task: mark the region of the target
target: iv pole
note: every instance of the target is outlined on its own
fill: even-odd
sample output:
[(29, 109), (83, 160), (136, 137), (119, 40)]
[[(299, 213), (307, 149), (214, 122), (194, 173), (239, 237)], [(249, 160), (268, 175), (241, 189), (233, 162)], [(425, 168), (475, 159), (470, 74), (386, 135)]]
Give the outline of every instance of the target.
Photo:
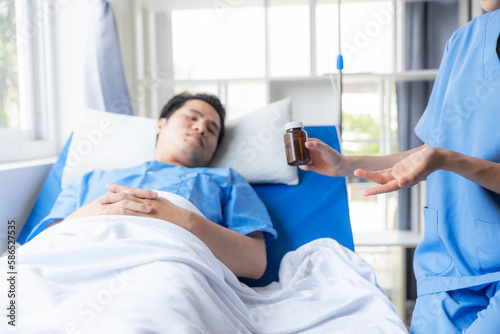
[(337, 80), (337, 94), (338, 112), (339, 130), (341, 136), (342, 134), (342, 80), (343, 58), (341, 52), (341, 17), (340, 12), (341, 4), (341, 0), (337, 0), (338, 8), (338, 47), (339, 53), (337, 57), (337, 67), (338, 71)]

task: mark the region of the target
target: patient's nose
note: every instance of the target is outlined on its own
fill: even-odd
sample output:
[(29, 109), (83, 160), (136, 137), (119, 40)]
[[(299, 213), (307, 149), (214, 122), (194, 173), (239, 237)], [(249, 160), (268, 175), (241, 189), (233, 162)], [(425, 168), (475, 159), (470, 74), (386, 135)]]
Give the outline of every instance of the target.
[(194, 123), (193, 128), (202, 135), (204, 135), (206, 132), (206, 126), (204, 122), (203, 121), (199, 121)]

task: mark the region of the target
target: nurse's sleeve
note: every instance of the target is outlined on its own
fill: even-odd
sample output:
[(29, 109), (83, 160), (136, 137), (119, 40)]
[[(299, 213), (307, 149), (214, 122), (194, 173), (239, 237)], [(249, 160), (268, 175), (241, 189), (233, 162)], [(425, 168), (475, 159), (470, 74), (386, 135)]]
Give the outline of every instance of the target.
[(253, 189), (244, 178), (235, 171), (231, 170), (231, 178), (232, 184), (229, 193), (229, 197), (223, 208), (224, 212), (224, 224), (230, 229), (245, 235), (257, 231), (263, 231), (267, 246), (271, 240), (277, 238), (277, 233), (273, 226), (267, 210), (265, 206)]

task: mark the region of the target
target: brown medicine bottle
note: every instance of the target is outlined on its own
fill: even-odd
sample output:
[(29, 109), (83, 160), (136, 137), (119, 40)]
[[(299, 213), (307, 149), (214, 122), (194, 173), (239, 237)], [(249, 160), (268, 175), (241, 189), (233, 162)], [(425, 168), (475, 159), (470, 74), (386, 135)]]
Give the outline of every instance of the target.
[(286, 132), (284, 136), (286, 155), (288, 165), (295, 166), (306, 164), (310, 162), (309, 152), (305, 146), (305, 142), (307, 141), (307, 133), (304, 129), (303, 122), (290, 122), (285, 124), (285, 130)]

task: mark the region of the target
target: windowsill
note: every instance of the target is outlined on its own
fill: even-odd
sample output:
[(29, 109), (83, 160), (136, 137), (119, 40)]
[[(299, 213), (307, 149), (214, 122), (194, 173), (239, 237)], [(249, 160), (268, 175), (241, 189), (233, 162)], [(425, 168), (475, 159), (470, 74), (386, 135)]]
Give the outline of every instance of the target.
[(354, 241), (354, 246), (397, 246), (412, 247), (416, 247), (421, 240), (422, 240), (422, 236), (415, 232), (402, 230), (400, 231), (394, 230), (389, 231), (373, 233), (356, 233), (353, 235)]
[[(56, 143), (52, 140), (34, 140), (30, 141), (8, 141), (0, 142), (0, 152), (2, 152), (0, 159), (0, 170), (18, 168), (16, 164), (31, 166), (31, 161), (35, 161), (49, 159), (59, 154)], [(10, 166), (14, 163), (13, 167)]]
[[(308, 75), (288, 76), (272, 76), (266, 77), (265, 75), (254, 77), (242, 77), (208, 78), (192, 79), (186, 78), (176, 79), (166, 78), (146, 79), (138, 80), (139, 85), (148, 86), (153, 84), (157, 85), (170, 86), (185, 84), (211, 84), (221, 82), (229, 82), (233, 81), (240, 82), (260, 82), (268, 79), (271, 83), (290, 82), (323, 81), (328, 82), (331, 80), (329, 74), (318, 75), (306, 74)], [(389, 78), (396, 81), (429, 81), (434, 80), (438, 73), (438, 69), (425, 69), (423, 70), (413, 70), (393, 72), (343, 72), (343, 79), (348, 82), (369, 81), (378, 81), (381, 79)], [(338, 71), (331, 73), (335, 78), (338, 74)]]
[(11, 162), (0, 163), (0, 172), (2, 171), (18, 169), (38, 166), (49, 165), (54, 164), (57, 160), (57, 156), (52, 156), (52, 157), (37, 159), (25, 160), (21, 161)]

